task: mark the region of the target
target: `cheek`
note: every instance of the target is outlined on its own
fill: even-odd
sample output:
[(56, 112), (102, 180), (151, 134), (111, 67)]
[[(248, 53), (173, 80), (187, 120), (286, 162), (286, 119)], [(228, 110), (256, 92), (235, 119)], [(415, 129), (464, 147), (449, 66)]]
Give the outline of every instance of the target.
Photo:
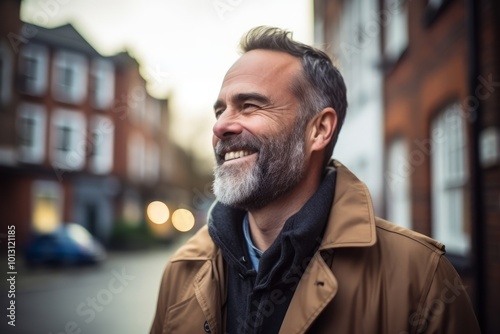
[(267, 138), (272, 138), (277, 135), (278, 135), (284, 131), (287, 131), (288, 123), (288, 119), (280, 119), (273, 117), (260, 115), (255, 117), (247, 123), (246, 130), (253, 135), (258, 137)]

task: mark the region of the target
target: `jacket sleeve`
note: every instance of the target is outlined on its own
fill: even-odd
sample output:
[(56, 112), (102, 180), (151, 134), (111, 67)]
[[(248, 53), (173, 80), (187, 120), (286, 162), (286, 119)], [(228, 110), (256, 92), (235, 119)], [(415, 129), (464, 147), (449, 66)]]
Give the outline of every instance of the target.
[(441, 256), (437, 267), (433, 277), (427, 294), (420, 306), (418, 313), (413, 315), (410, 322), (413, 327), (411, 333), (434, 333), (473, 334), (480, 333), (480, 329), (469, 298), (461, 279), (449, 261), (443, 256)]
[(168, 281), (167, 276), (170, 269), (170, 262), (165, 269), (161, 280), (159, 292), (158, 297), (156, 310), (150, 332), (150, 334), (161, 334), (163, 330), (167, 307), (168, 293), (169, 290), (166, 285)]

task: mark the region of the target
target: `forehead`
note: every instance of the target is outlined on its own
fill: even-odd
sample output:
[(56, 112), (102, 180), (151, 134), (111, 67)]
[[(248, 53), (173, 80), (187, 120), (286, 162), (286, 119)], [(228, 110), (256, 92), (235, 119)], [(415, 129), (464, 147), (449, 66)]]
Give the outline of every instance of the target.
[(242, 55), (233, 65), (225, 75), (221, 90), (221, 94), (232, 88), (239, 90), (238, 88), (245, 90), (247, 89), (260, 91), (264, 93), (279, 92), (285, 92), (290, 93), (289, 88), (295, 78), (301, 71), (301, 63), (299, 59), (284, 52), (268, 50), (252, 50)]

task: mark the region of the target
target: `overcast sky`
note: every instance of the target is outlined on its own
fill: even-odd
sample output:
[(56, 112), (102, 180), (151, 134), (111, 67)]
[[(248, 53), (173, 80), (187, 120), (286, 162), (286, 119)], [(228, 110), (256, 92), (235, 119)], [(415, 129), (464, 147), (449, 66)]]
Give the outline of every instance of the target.
[(126, 49), (141, 63), (143, 76), (150, 82), (149, 91), (157, 97), (171, 96), (172, 119), (174, 124), (172, 132), (178, 142), (185, 147), (195, 148), (198, 154), (211, 158), (211, 129), (213, 122), (212, 105), (216, 98), (225, 72), (238, 56), (237, 47), (240, 37), (250, 28), (259, 25), (274, 25), (293, 31), (295, 39), (308, 43), (313, 42), (312, 0), (37, 0), (23, 0), (21, 17), (25, 21), (48, 27), (53, 27), (70, 22), (101, 54), (110, 55)]

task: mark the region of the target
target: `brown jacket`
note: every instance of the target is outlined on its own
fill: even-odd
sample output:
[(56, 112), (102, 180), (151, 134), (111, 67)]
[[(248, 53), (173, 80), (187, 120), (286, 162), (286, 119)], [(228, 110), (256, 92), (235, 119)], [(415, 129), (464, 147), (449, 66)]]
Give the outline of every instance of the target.
[[(428, 237), (391, 224), (374, 216), (373, 206), (366, 186), (341, 164), (334, 161), (337, 172), (336, 190), (325, 234), (319, 249), (309, 263), (298, 285), (281, 326), (280, 333), (286, 334), (297, 333), (439, 333), (468, 334), (479, 333), (479, 328), (468, 297), (460, 279), (453, 267), (444, 256), (444, 246)], [(213, 243), (205, 226), (181, 248), (174, 255), (167, 266), (162, 279), (155, 318), (150, 333), (223, 333), (225, 294), (224, 262), (220, 251)], [(274, 308), (271, 302), (269, 313)]]

